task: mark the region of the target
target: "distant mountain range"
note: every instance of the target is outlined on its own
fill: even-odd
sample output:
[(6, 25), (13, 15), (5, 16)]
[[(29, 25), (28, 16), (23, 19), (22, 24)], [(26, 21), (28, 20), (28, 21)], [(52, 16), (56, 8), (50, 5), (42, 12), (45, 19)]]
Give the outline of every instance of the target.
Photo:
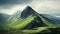
[(60, 24), (60, 18), (55, 17), (55, 16), (45, 14), (41, 14), (44, 16), (53, 21), (54, 23), (59, 24)]
[(6, 21), (10, 16), (11, 15), (0, 13), (0, 21), (1, 23)]
[(8, 18), (9, 20), (10, 15), (6, 14), (0, 13), (0, 30), (3, 29), (4, 29), (5, 23), (6, 25)]
[[(39, 27), (43, 27), (52, 28), (59, 27), (60, 23), (60, 19), (51, 15), (44, 14), (40, 14), (38, 13), (29, 6), (27, 6), (22, 12), (18, 11), (12, 15), (9, 15), (0, 13), (0, 17), (1, 15), (0, 19), (0, 23), (4, 24), (3, 25), (0, 25), (1, 26), (3, 26), (4, 25), (5, 29), (8, 30), (31, 30), (35, 28), (37, 29)], [(3, 27), (1, 27), (1, 28), (2, 28)]]

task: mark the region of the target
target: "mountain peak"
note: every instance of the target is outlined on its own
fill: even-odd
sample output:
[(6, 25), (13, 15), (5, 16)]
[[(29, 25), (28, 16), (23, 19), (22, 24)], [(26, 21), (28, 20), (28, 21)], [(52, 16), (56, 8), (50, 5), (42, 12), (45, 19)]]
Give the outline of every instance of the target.
[(35, 12), (30, 6), (28, 6), (22, 11), (21, 16), (23, 18), (24, 18), (31, 14)]
[(33, 9), (29, 6), (28, 6), (24, 9)]
[(23, 11), (28, 12), (35, 11), (29, 6), (28, 6), (22, 11), (25, 12)]

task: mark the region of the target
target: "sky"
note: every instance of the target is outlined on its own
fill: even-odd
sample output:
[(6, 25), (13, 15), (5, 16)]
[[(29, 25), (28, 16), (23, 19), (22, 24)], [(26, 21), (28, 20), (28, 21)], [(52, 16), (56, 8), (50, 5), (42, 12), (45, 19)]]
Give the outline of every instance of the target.
[(45, 14), (43, 13), (48, 14), (56, 15), (54, 14), (60, 15), (60, 0), (0, 0), (0, 13), (5, 13), (11, 15), (18, 11), (22, 11), (27, 7), (25, 6), (29, 6), (32, 7), (35, 11), (39, 13), (42, 13)]

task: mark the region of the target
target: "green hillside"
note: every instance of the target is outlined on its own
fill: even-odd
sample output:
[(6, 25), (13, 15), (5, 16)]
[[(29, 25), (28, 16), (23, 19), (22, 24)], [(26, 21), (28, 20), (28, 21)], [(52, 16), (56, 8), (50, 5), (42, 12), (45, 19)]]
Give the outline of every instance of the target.
[[(43, 21), (43, 23), (45, 23), (47, 26), (43, 26), (43, 27), (37, 27), (29, 30), (24, 30), (23, 28), (24, 28), (26, 25), (28, 25), (29, 23), (31, 23), (32, 20), (34, 20), (34, 18), (36, 18), (37, 16), (34, 16), (32, 14), (26, 18), (28, 18), (22, 19), (22, 18), (16, 18), (16, 17), (13, 18), (9, 20), (10, 21), (10, 23), (8, 23), (7, 27), (8, 27), (8, 29), (10, 29), (11, 31), (9, 31), (9, 33), (13, 33), (14, 34), (14, 33), (18, 33), (19, 34), (19, 32), (22, 33), (23, 32), (23, 34), (26, 33), (27, 34), (28, 33), (28, 34), (32, 34), (32, 33), (42, 33), (42, 31), (46, 30), (46, 31), (50, 32), (49, 28), (60, 28), (58, 25), (54, 24), (54, 22), (51, 21), (49, 19), (47, 20), (46, 17), (43, 16), (38, 14), (41, 19)], [(18, 31), (20, 31), (18, 32)], [(13, 31), (14, 30), (14, 31)], [(44, 33), (44, 32), (43, 33)]]
[[(40, 16), (40, 17), (43, 22), (43, 23), (47, 24), (47, 26), (44, 26), (44, 27), (36, 27), (36, 28), (34, 28), (32, 30), (31, 29), (30, 30), (25, 30), (21, 28), (24, 28), (26, 25), (29, 24), (31, 21), (34, 20), (34, 18), (36, 18), (36, 16), (33, 16), (33, 15), (28, 16), (27, 18), (23, 19), (20, 18), (20, 19), (16, 19), (17, 21), (15, 21), (15, 19), (13, 19), (11, 21), (13, 21), (13, 22), (10, 23), (7, 25), (9, 28), (11, 28), (11, 31), (9, 30), (9, 32), (8, 33), (12, 33), (12, 34), (15, 34), (16, 33), (17, 34), (17, 33), (20, 34), (21, 33), (22, 34), (23, 33), (24, 34), (46, 33), (48, 31), (50, 34), (51, 30), (48, 29), (52, 29), (53, 30), (53, 29), (57, 29), (58, 28), (58, 34), (60, 32), (59, 29), (60, 27), (58, 25), (54, 24), (51, 21), (47, 20), (43, 16)], [(42, 31), (44, 31), (42, 32)], [(14, 21), (13, 20), (14, 20)], [(15, 29), (15, 30), (14, 29)]]
[[(16, 19), (13, 18), (10, 22), (12, 23), (10, 23), (6, 26), (13, 29), (22, 29), (23, 28), (33, 20), (34, 20), (35, 16), (29, 15), (31, 16), (26, 17), (28, 18), (23, 19), (19, 18), (21, 19), (16, 18)], [(11, 22), (11, 21), (12, 21), (13, 22)]]

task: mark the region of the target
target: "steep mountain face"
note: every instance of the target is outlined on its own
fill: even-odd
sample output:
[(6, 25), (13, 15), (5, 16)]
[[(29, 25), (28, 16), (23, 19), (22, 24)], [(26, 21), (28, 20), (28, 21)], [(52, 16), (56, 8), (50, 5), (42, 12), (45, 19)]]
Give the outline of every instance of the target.
[(22, 11), (21, 16), (21, 18), (26, 18), (28, 15), (35, 14), (34, 12), (36, 12), (29, 6), (28, 6)]
[(25, 29), (32, 29), (38, 27), (48, 26), (44, 23), (43, 22), (39, 16), (35, 16), (37, 17), (33, 19), (35, 20), (33, 20), (28, 24), (26, 24), (28, 25), (23, 28)]
[(31, 29), (37, 27), (47, 26), (45, 25), (47, 24), (44, 24), (39, 16), (40, 15), (36, 15), (39, 14), (30, 7), (28, 6), (22, 11), (21, 16), (21, 18), (25, 18), (31, 15), (33, 16), (37, 16), (33, 19), (35, 20), (33, 20), (28, 24), (23, 28), (25, 29)]

